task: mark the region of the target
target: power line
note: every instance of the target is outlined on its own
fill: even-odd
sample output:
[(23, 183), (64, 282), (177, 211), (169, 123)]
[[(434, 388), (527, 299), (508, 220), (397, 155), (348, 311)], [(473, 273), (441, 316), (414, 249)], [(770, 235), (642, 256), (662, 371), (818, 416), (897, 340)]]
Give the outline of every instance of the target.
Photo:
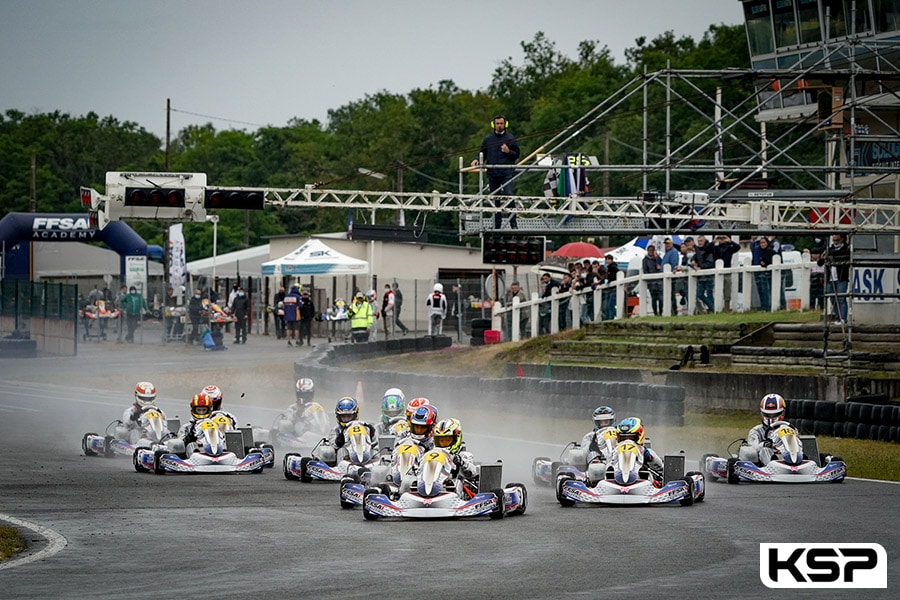
[(269, 124), (262, 124), (244, 121), (209, 115), (173, 108), (169, 109), (173, 112), (189, 115), (220, 121), (245, 125), (261, 128), (272, 126)]

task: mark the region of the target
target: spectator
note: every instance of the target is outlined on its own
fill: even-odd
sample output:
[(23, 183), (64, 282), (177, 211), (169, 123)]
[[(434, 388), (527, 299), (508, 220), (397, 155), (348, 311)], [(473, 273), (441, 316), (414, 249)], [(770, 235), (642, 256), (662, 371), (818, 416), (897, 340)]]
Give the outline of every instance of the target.
[[(288, 338), (287, 344), (290, 348), (297, 341), (297, 337), (300, 314), (299, 315), (300, 295), (298, 285), (293, 285), (284, 300), (284, 316), (286, 331), (286, 335)], [(297, 343), (298, 346), (302, 344)]]
[[(715, 308), (714, 295), (714, 275), (702, 275), (697, 278), (697, 287), (698, 307), (704, 307), (707, 312), (714, 312)], [(705, 235), (700, 234), (697, 238), (697, 242), (695, 247), (694, 264), (698, 270), (705, 271), (709, 271), (713, 270), (715, 265), (712, 251), (712, 247), (707, 241)]]
[(245, 344), (246, 342), (250, 311), (250, 300), (247, 296), (245, 290), (240, 286), (232, 302), (232, 313), (235, 319), (235, 337), (234, 344)]
[(373, 289), (369, 289), (366, 294), (366, 301), (370, 304), (373, 320), (372, 325), (369, 330), (369, 341), (373, 342), (377, 340), (377, 326), (373, 322), (381, 317), (381, 310), (378, 301), (377, 292)]
[(284, 309), (285, 287), (281, 285), (278, 292), (274, 296), (273, 300), (274, 304), (273, 318), (276, 335), (276, 339), (281, 339), (285, 337)]
[(385, 339), (389, 339), (393, 335), (394, 322), (395, 295), (390, 284), (385, 284), (382, 300), (382, 309), (381, 309)]
[(95, 284), (93, 289), (89, 295), (88, 301), (91, 306), (97, 306), (97, 301), (103, 299), (103, 292), (99, 289), (99, 285)]
[[(525, 294), (521, 289), (518, 281), (513, 281), (509, 289), (506, 294), (506, 306), (512, 307), (514, 299), (518, 298), (521, 303), (527, 301)], [(519, 319), (520, 337), (527, 337), (528, 318), (527, 311), (523, 310), (519, 310)], [(512, 339), (512, 310), (506, 314), (508, 339)]]
[[(647, 253), (642, 262), (642, 274), (651, 275), (660, 273), (662, 269), (662, 261), (657, 252), (655, 247), (652, 243), (647, 246)], [(648, 281), (648, 289), (650, 294), (652, 311), (655, 316), (661, 316), (663, 311), (662, 306), (663, 282), (658, 279)]]
[(563, 275), (562, 280), (558, 288), (558, 294), (561, 296), (559, 302), (559, 329), (563, 330), (572, 328), (571, 295), (573, 277), (568, 273)]
[(191, 330), (185, 342), (192, 345), (195, 341), (199, 342), (200, 336), (200, 323), (202, 318), (207, 312), (203, 304), (202, 293), (198, 287), (188, 302), (188, 317), (191, 323)]
[(758, 265), (767, 270), (764, 271), (755, 273), (754, 277), (757, 290), (760, 300), (761, 310), (767, 312), (771, 312), (771, 273), (768, 269), (772, 263), (775, 252), (769, 245), (769, 240), (764, 236), (760, 236), (755, 243), (757, 247)]
[[(507, 131), (508, 122), (503, 115), (499, 114), (493, 118), (493, 132), (484, 138), (480, 150), (480, 157), (485, 165), (494, 165), (487, 168), (487, 175), (490, 193), (508, 196), (514, 194), (514, 186), (512, 180), (516, 172), (508, 167), (516, 164), (520, 154), (520, 149), (516, 138)], [(494, 229), (500, 229), (502, 222), (502, 213), (498, 211), (494, 216)], [(512, 230), (517, 228), (516, 216), (514, 212), (509, 218), (509, 225)], [(479, 157), (471, 161), (471, 166), (479, 165)], [(501, 201), (497, 201), (494, 206), (499, 205)]]
[(374, 321), (371, 305), (366, 299), (365, 294), (361, 291), (357, 291), (347, 311), (350, 321), (352, 340), (356, 343), (368, 341), (370, 329), (372, 328)]
[(848, 308), (846, 296), (849, 287), (850, 267), (850, 260), (851, 256), (850, 249), (843, 234), (833, 234), (831, 244), (824, 254), (818, 259), (817, 264), (825, 268), (825, 277), (826, 285), (825, 292), (832, 307), (832, 318), (835, 322), (844, 323), (848, 320)]
[(134, 343), (134, 331), (140, 324), (140, 320), (145, 311), (149, 310), (146, 301), (140, 293), (138, 293), (135, 286), (130, 286), (128, 294), (124, 296), (123, 301), (124, 308), (126, 315), (127, 332), (124, 340), (129, 343)]
[(407, 327), (400, 319), (400, 315), (403, 302), (403, 296), (398, 283), (394, 282), (392, 286), (394, 294), (394, 320), (395, 326), (400, 328), (403, 332), (405, 336), (409, 331)]
[(120, 312), (118, 330), (117, 343), (122, 343), (124, 338), (125, 322), (125, 309), (124, 300), (128, 293), (128, 288), (124, 284), (120, 288), (118, 295), (115, 300), (115, 306)]
[[(616, 288), (613, 286), (604, 290), (602, 294), (602, 320), (612, 320), (616, 318)], [(615, 284), (619, 270), (612, 255), (605, 256), (605, 272), (604, 282), (608, 284)]]
[(594, 317), (593, 304), (593, 292), (595, 280), (595, 276), (593, 272), (590, 268), (590, 261), (586, 259), (587, 266), (582, 265), (578, 275), (578, 279), (573, 281), (573, 289), (577, 292), (581, 293), (580, 315), (579, 319), (581, 323), (593, 321)]
[(553, 280), (549, 274), (545, 272), (540, 277), (542, 292), (540, 298), (546, 300), (539, 305), (539, 323), (538, 334), (549, 334), (551, 331), (551, 304), (550, 299), (557, 288), (558, 290), (558, 284)]
[(825, 252), (825, 248), (819, 244), (819, 240), (817, 239), (817, 245), (810, 252), (810, 308), (814, 310), (823, 310), (825, 306), (824, 301), (824, 293), (825, 285), (824, 280), (825, 270), (824, 263), (820, 265), (818, 261)]
[(311, 332), (312, 322), (315, 316), (316, 312), (315, 306), (308, 290), (303, 290), (299, 304), (299, 325), (298, 346), (302, 345), (305, 337), (307, 346), (311, 346)]
[[(725, 269), (731, 268), (733, 256), (740, 250), (740, 245), (734, 241), (727, 235), (717, 235), (714, 239), (713, 246), (711, 250), (714, 264), (717, 260), (722, 260)], [(723, 279), (723, 283), (724, 311), (730, 311), (730, 304), (732, 288), (732, 274), (726, 273)]]
[(443, 285), (437, 282), (434, 286), (433, 291), (426, 300), (426, 305), (429, 309), (429, 335), (435, 336), (442, 335), (442, 327), (444, 319), (446, 319), (448, 308), (446, 297), (443, 292)]
[[(664, 252), (661, 261), (661, 271), (668, 264), (673, 274), (677, 271), (681, 261), (680, 249), (675, 246), (672, 239), (668, 237), (664, 239)], [(677, 284), (680, 280), (673, 280), (671, 295), (671, 312), (673, 316), (678, 314), (678, 310), (676, 298)]]

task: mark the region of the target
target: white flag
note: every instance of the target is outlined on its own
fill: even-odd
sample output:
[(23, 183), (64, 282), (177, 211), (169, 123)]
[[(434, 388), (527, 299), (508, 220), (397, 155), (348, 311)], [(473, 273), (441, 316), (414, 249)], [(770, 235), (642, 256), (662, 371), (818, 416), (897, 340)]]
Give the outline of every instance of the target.
[(186, 277), (185, 242), (182, 229), (182, 223), (171, 225), (169, 231), (169, 279), (171, 287), (177, 292), (185, 283)]

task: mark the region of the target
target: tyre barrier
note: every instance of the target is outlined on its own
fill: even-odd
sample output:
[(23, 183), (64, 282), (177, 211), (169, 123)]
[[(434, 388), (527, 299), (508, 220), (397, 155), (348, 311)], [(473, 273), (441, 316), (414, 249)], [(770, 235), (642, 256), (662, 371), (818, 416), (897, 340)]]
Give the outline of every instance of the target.
[[(824, 401), (797, 399), (788, 402), (787, 418), (802, 434), (806, 434), (891, 442), (900, 442), (900, 405), (884, 403), (882, 395), (855, 397), (839, 403)], [(869, 398), (875, 399), (874, 403), (867, 402)]]
[[(462, 408), (480, 408), (489, 398), (491, 405), (538, 417), (586, 419), (598, 405), (610, 405), (621, 416), (636, 415), (652, 425), (684, 425), (685, 389), (680, 386), (579, 379), (544, 379), (536, 377), (513, 377), (485, 378), (460, 376), (429, 375), (383, 371), (358, 371), (352, 368), (356, 360), (376, 355), (398, 353), (395, 345), (384, 341), (358, 344), (318, 345), (316, 351), (294, 363), (295, 376), (329, 381), (360, 380), (367, 391), (367, 396), (379, 397), (383, 390), (392, 387), (401, 387), (408, 398), (425, 395), (438, 407), (443, 403)], [(448, 337), (437, 336), (423, 343), (423, 348), (428, 347), (436, 349), (449, 346), (453, 341)]]

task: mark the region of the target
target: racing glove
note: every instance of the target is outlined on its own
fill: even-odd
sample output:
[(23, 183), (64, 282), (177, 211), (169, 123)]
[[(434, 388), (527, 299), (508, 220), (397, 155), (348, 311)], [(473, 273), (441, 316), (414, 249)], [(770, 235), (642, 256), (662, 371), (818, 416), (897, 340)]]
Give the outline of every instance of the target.
[(770, 449), (774, 447), (774, 445), (771, 439), (767, 439), (763, 441), (762, 446), (766, 448), (770, 448)]

